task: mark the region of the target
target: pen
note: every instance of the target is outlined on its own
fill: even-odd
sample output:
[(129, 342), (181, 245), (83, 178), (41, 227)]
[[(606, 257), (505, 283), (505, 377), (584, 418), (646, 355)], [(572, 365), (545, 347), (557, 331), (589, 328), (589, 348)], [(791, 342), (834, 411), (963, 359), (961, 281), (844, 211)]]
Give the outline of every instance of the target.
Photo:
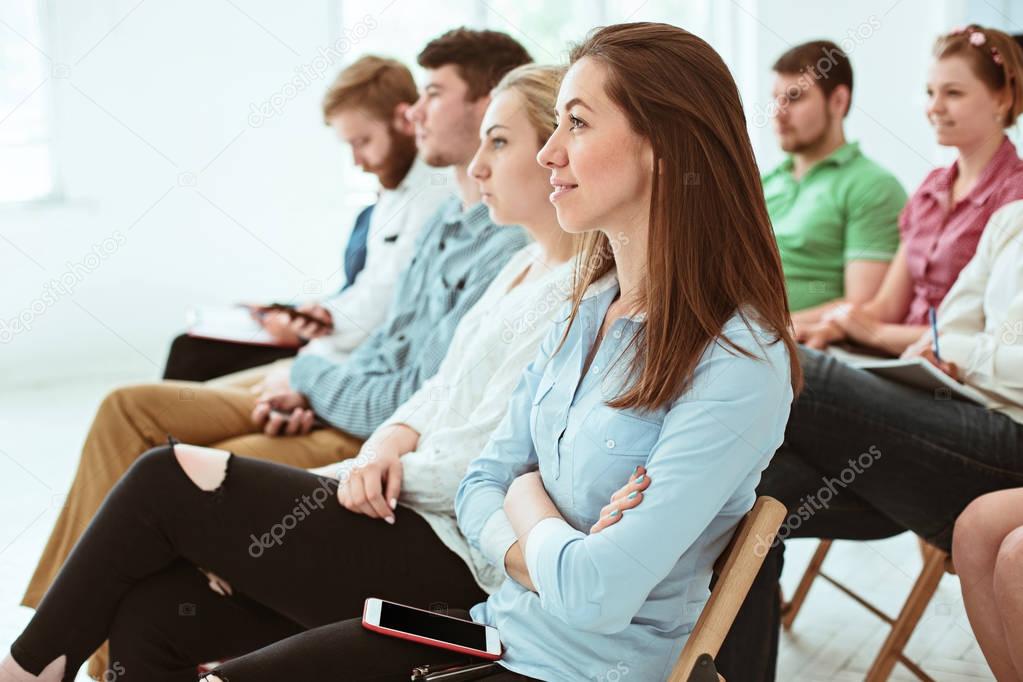
[(932, 334), (932, 343), (935, 357), (938, 362), (942, 362), (939, 347), (937, 324), (936, 314), (936, 310), (934, 306), (929, 307), (929, 317)]

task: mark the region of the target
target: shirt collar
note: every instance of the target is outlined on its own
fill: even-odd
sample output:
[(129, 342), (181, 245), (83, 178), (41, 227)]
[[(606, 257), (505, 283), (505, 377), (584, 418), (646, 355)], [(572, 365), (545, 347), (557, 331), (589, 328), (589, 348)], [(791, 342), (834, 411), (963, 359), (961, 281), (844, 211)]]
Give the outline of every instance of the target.
[[(616, 271), (613, 269), (588, 286), (581, 299), (581, 304), (586, 304), (597, 308), (601, 311), (606, 311), (620, 291)], [(646, 312), (640, 312), (621, 318), (636, 322), (643, 322), (646, 318)]]
[[(860, 155), (859, 145), (858, 142), (847, 142), (835, 150), (825, 158), (813, 164), (804, 176), (804, 178), (816, 169), (825, 165), (842, 166)], [(781, 172), (791, 175), (794, 165), (794, 158), (790, 154), (770, 175)]]
[(461, 197), (453, 196), (448, 201), (444, 208), (443, 221), (445, 225), (450, 226), (461, 224), (471, 233), (475, 233), (483, 229), (491, 224), (488, 207), (481, 202), (476, 203), (463, 210)]
[(1000, 175), (1010, 166), (1012, 162), (1018, 160), (1016, 148), (1006, 135), (996, 152), (986, 166), (976, 184), (967, 197), (977, 206), (983, 205), (999, 184)]
[[(1003, 141), (985, 167), (973, 188), (963, 201), (968, 200), (976, 206), (980, 206), (984, 204), (992, 193), (999, 185), (1000, 176), (1009, 165), (1018, 160), (1016, 149), (1007, 136), (1003, 136)], [(925, 195), (944, 200), (951, 194), (953, 184), (958, 175), (958, 160), (948, 167), (940, 169), (926, 185), (920, 191)]]

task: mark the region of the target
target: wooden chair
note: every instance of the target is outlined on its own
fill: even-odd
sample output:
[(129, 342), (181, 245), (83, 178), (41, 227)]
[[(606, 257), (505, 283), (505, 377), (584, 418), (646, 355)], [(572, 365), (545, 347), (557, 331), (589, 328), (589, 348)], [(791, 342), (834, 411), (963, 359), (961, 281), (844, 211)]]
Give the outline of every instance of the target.
[(706, 604), (675, 665), (667, 682), (718, 682), (724, 679), (717, 673), (714, 660), (766, 556), (766, 549), (770, 547), (787, 512), (785, 506), (773, 498), (764, 496), (757, 499), (753, 508), (740, 523), (730, 543), (715, 564), (716, 583)]
[(923, 561), (923, 567), (897, 617), (892, 617), (823, 571), (822, 564), (832, 544), (833, 540), (821, 540), (791, 599), (782, 605), (782, 625), (788, 631), (802, 607), (812, 583), (819, 576), (840, 590), (890, 626), (891, 630), (867, 673), (866, 682), (884, 682), (889, 678), (896, 663), (900, 662), (919, 679), (928, 682), (934, 682), (919, 666), (904, 655), (904, 649), (945, 573), (955, 574), (950, 558), (948, 553), (918, 538)]

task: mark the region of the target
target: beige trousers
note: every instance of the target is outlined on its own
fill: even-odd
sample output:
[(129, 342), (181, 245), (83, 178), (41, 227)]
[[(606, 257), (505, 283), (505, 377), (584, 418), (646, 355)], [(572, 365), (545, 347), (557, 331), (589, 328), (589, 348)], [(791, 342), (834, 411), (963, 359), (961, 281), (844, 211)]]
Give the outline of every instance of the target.
[[(335, 429), (320, 429), (303, 436), (269, 437), (258, 431), (250, 418), (257, 397), (247, 388), (215, 387), (200, 383), (184, 382), (162, 382), (118, 388), (104, 399), (95, 417), (83, 447), (77, 473), (55, 526), (22, 600), (22, 605), (36, 608), (107, 494), (138, 456), (150, 448), (166, 443), (169, 434), (185, 443), (215, 447), (243, 455), (306, 468), (319, 467), (356, 455), (361, 445), (360, 439)], [(90, 660), (89, 675), (101, 679), (107, 664), (107, 649), (106, 645)]]

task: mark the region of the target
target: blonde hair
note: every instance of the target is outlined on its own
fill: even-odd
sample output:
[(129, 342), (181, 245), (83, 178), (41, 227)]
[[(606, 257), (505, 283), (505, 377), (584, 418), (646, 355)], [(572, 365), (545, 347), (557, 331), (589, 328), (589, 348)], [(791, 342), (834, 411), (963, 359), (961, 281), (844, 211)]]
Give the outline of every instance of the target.
[(322, 106), (324, 120), (329, 126), (329, 119), (339, 111), (346, 109), (362, 109), (374, 117), (389, 122), (398, 103), (414, 103), (418, 97), (415, 81), (409, 69), (397, 60), (377, 56), (367, 55), (357, 60), (343, 70), (325, 94)]
[(535, 64), (527, 64), (518, 67), (507, 73), (494, 88), (490, 96), (495, 97), (504, 91), (513, 90), (522, 96), (527, 117), (537, 133), (540, 145), (544, 145), (557, 127), (554, 113), (558, 91), (567, 67)]
[(971, 24), (937, 38), (933, 50), (934, 59), (940, 59), (952, 56), (961, 56), (966, 60), (975, 76), (979, 79), (993, 92), (998, 93), (1007, 90), (1010, 97), (1010, 103), (1002, 123), (1005, 128), (1012, 126), (1023, 111), (1023, 50), (1013, 37), (999, 30)]

